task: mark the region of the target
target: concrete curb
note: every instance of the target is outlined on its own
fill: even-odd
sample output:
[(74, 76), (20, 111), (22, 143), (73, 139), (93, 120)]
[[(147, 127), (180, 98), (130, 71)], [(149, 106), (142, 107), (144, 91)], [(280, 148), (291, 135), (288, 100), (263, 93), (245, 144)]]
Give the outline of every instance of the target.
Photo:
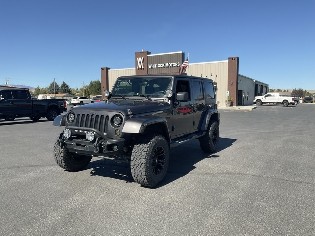
[(256, 109), (256, 106), (234, 106), (232, 107), (222, 107), (218, 108), (218, 110), (229, 111), (253, 111), (251, 110)]

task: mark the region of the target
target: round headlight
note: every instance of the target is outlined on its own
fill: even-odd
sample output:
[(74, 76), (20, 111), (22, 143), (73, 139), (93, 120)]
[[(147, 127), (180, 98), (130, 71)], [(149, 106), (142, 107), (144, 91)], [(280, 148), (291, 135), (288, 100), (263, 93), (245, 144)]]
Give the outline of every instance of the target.
[(70, 123), (74, 122), (75, 118), (75, 114), (71, 112), (67, 115), (67, 121)]
[(117, 114), (113, 116), (111, 120), (111, 124), (115, 127), (117, 127), (121, 126), (121, 125), (123, 122), (123, 117), (119, 114)]

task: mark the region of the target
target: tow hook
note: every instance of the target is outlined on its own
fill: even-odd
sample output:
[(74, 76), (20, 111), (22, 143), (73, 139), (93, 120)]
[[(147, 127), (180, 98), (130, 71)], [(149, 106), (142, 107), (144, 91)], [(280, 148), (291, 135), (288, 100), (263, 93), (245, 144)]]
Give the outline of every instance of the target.
[(101, 145), (100, 141), (99, 143), (99, 138), (97, 138), (93, 146), (94, 146), (94, 153), (100, 153)]

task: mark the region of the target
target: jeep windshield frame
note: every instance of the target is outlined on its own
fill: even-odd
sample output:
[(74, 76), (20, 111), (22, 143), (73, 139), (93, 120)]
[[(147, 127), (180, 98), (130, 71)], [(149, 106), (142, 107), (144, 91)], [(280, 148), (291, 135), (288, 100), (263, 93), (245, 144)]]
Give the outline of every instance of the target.
[(153, 98), (169, 98), (172, 94), (173, 78), (169, 76), (170, 77), (162, 76), (133, 76), (131, 77), (119, 77), (116, 81), (112, 89), (111, 98), (138, 99), (143, 99), (143, 98), (151, 100)]

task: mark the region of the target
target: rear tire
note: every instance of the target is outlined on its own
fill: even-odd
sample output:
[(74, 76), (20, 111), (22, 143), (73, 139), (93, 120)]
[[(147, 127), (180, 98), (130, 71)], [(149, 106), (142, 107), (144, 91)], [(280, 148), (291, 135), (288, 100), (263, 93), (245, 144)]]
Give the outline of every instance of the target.
[(52, 108), (48, 110), (46, 117), (49, 121), (53, 121), (59, 114), (58, 110), (56, 108)]
[(289, 102), (285, 100), (284, 102), (283, 100), (283, 106), (287, 107), (289, 103), (287, 103)]
[(132, 151), (131, 158), (131, 173), (134, 180), (142, 186), (152, 188), (156, 186), (156, 185), (163, 180), (167, 172), (169, 164), (169, 144), (163, 136), (157, 135), (158, 136), (152, 135), (148, 136), (143, 136), (138, 143), (134, 147)]
[(54, 146), (54, 157), (57, 164), (62, 168), (68, 171), (72, 172), (79, 171), (85, 169), (90, 162), (92, 158), (92, 156), (83, 156), (72, 153), (70, 153), (66, 147), (62, 146), (61, 146), (59, 141), (57, 141)]
[(201, 149), (206, 153), (213, 153), (216, 151), (218, 142), (219, 140), (219, 125), (217, 121), (212, 121), (214, 122), (210, 123), (207, 133), (199, 139)]

